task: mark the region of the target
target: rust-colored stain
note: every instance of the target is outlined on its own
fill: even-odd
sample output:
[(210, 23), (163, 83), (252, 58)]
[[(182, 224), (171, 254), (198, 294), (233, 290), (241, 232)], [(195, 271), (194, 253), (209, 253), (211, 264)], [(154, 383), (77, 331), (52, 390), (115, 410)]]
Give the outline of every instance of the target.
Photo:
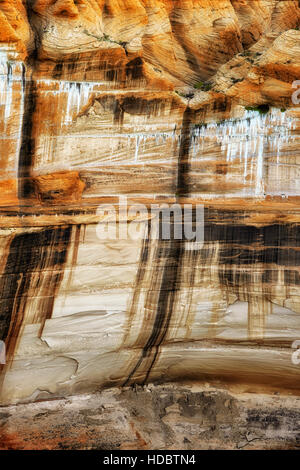
[(35, 193), (37, 197), (42, 203), (55, 204), (73, 202), (80, 200), (85, 186), (85, 183), (80, 179), (79, 172), (75, 171), (67, 171), (63, 172), (57, 172), (50, 174), (42, 175), (32, 178)]
[(67, 437), (62, 429), (61, 433), (53, 428), (54, 429), (48, 429), (46, 433), (39, 429), (32, 430), (27, 434), (25, 429), (24, 433), (18, 432), (7, 432), (5, 431), (0, 433), (0, 450), (53, 450), (76, 449), (85, 449), (89, 447), (92, 441), (91, 437), (91, 433), (82, 429), (78, 432), (73, 433), (69, 430)]

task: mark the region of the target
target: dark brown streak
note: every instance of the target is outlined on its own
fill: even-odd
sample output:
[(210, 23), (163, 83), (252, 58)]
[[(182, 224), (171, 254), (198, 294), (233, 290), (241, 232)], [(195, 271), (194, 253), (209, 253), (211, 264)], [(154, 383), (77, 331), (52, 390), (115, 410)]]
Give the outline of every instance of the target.
[(72, 231), (71, 225), (66, 227), (58, 227), (31, 233), (25, 233), (15, 236), (11, 243), (4, 272), (0, 279), (1, 306), (0, 325), (0, 339), (6, 343), (7, 359), (7, 364), (6, 368), (10, 366), (22, 328), (26, 322), (26, 308), (31, 291), (40, 287), (37, 277), (42, 271), (46, 274), (43, 284), (47, 295), (41, 295), (40, 304), (38, 310), (38, 314), (31, 319), (31, 323), (44, 323), (46, 318), (50, 318), (52, 311), (56, 292), (63, 277), (63, 269), (66, 259)]
[[(158, 357), (159, 349), (167, 334), (180, 281), (180, 274), (184, 250), (184, 240), (178, 240), (173, 238), (174, 230), (174, 214), (170, 221), (171, 225), (171, 235), (170, 240), (159, 240), (156, 255), (158, 258), (163, 250), (165, 259), (156, 313), (155, 319), (152, 330), (147, 342), (143, 348), (141, 355), (137, 363), (122, 386), (126, 386), (130, 381), (145, 359), (149, 357), (154, 347), (156, 348), (155, 353), (150, 365), (147, 370), (143, 383), (144, 385), (149, 378), (152, 369)], [(191, 122), (192, 112), (188, 107), (184, 113), (181, 134), (179, 154), (176, 199), (180, 204), (180, 197), (188, 195), (187, 178), (189, 167), (190, 127)]]
[(25, 108), (23, 117), (22, 136), (18, 168), (18, 196), (20, 200), (33, 195), (33, 189), (30, 177), (33, 164), (35, 141), (33, 134), (34, 114), (36, 106), (36, 86), (34, 80), (31, 80), (29, 84), (25, 82)]
[[(126, 332), (130, 331), (130, 325), (135, 311), (135, 307), (137, 303), (138, 296), (140, 295), (140, 286), (145, 276), (146, 269), (147, 263), (149, 259), (150, 244), (151, 236), (151, 219), (148, 222), (148, 236), (143, 241), (143, 245), (141, 251), (141, 255), (137, 274), (135, 282), (136, 287), (133, 294), (129, 310), (128, 327), (126, 328)], [(125, 344), (129, 333), (126, 333), (125, 337), (123, 341), (123, 345)]]

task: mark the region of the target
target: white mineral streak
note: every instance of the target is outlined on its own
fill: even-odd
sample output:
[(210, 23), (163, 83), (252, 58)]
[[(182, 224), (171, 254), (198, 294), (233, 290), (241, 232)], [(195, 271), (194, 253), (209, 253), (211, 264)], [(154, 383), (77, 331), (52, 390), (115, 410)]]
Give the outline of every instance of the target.
[(68, 97), (67, 100), (67, 104), (65, 118), (65, 124), (72, 122), (72, 117), (74, 113), (78, 115), (82, 107), (87, 104), (89, 99), (90, 95), (94, 88), (94, 84), (86, 82), (87, 83), (69, 82), (60, 82), (60, 92), (67, 93)]
[[(61, 121), (52, 125), (57, 127), (56, 132), (49, 134), (44, 130), (39, 132), (35, 162), (36, 166), (35, 170), (48, 171), (54, 162), (59, 162), (59, 168), (86, 168), (95, 169), (112, 165), (117, 169), (118, 165), (142, 165), (156, 163), (169, 165), (171, 161), (176, 164), (178, 158), (180, 142), (180, 127), (176, 128), (176, 123), (169, 123), (162, 129), (160, 120), (156, 122), (146, 117), (142, 119), (125, 112), (121, 125), (113, 123), (114, 119), (113, 112), (95, 105), (108, 92), (102, 89), (103, 82), (77, 82), (39, 79), (37, 84), (42, 86), (44, 95), (52, 96), (60, 111)], [(226, 189), (223, 193), (224, 197), (239, 196), (243, 197), (250, 196), (262, 197), (267, 194), (296, 194), (300, 187), (295, 178), (292, 165), (287, 163), (287, 144), (292, 145), (297, 137), (295, 131), (297, 122), (285, 112), (272, 108), (269, 112), (263, 115), (255, 111), (245, 111), (244, 117), (219, 122), (214, 122), (194, 128), (191, 135), (190, 156), (192, 165), (196, 160), (203, 162), (207, 159), (216, 162), (216, 151), (222, 150), (218, 157), (227, 167), (223, 178)], [(204, 171), (204, 177), (211, 181), (214, 177), (209, 168)], [(215, 190), (205, 192), (205, 197), (215, 197)]]
[[(22, 62), (18, 61), (9, 61), (6, 53), (0, 51), (0, 106), (4, 108), (4, 124), (6, 128), (8, 121), (11, 118), (12, 110), (14, 86), (15, 82), (21, 82), (22, 86), (21, 85), (22, 99), (24, 94), (23, 85), (23, 80), (24, 66)], [(23, 99), (20, 100), (23, 106)]]
[[(178, 148), (179, 142), (179, 136), (174, 131), (156, 132), (137, 132), (131, 133), (125, 132), (121, 133), (89, 134), (74, 134), (73, 138), (93, 138), (102, 139), (105, 141), (110, 141), (113, 139), (117, 139), (121, 142), (126, 140), (126, 147), (130, 153), (131, 146), (134, 140), (134, 162), (137, 164), (143, 164), (146, 162), (139, 160), (140, 153), (143, 153), (149, 145), (159, 148), (167, 143), (173, 146), (175, 142), (175, 152)], [(107, 161), (102, 161), (101, 165), (111, 165), (112, 161), (111, 154), (110, 157)], [(151, 163), (157, 161), (154, 159), (152, 160), (147, 160), (147, 163)], [(167, 162), (169, 160), (163, 160), (160, 158), (160, 163)], [(84, 166), (90, 166), (87, 161)], [(93, 161), (92, 165), (96, 163)]]
[[(170, 162), (169, 151), (176, 160), (180, 143), (180, 130), (172, 123), (167, 125), (166, 129), (161, 129), (161, 123), (149, 121), (148, 117), (141, 124), (141, 119), (125, 113), (124, 123), (112, 131), (112, 113), (108, 121), (105, 112), (99, 114), (93, 110), (93, 98), (99, 99), (107, 94), (113, 94), (112, 89), (108, 92), (102, 89), (104, 82), (77, 82), (41, 79), (36, 81), (39, 89), (41, 86), (43, 95), (53, 98), (55, 105), (60, 111), (60, 121), (57, 125), (55, 135), (48, 135), (44, 132), (40, 132), (37, 145), (38, 153), (35, 160), (37, 167), (47, 170), (47, 165), (51, 165), (59, 158), (60, 166), (68, 168), (82, 166), (86, 167), (101, 166), (124, 164), (130, 164), (144, 165), (145, 163)], [(86, 117), (86, 121), (77, 120), (84, 111), (90, 112), (91, 109), (93, 115)], [(58, 156), (63, 153), (63, 160)], [(85, 152), (89, 147), (89, 154)]]
[(114, 123), (113, 111), (102, 108), (101, 101), (106, 94), (113, 94), (102, 89), (103, 83), (99, 82), (74, 82), (54, 80), (38, 79), (37, 86), (41, 93), (49, 102), (49, 106), (57, 108), (60, 118), (57, 122), (42, 123), (38, 124), (35, 161), (35, 171), (48, 172), (53, 169), (53, 164), (57, 164), (60, 169), (81, 168), (95, 170), (112, 166), (117, 169), (119, 165), (134, 165), (142, 166), (146, 164), (158, 163), (170, 165), (170, 162), (176, 163), (180, 142), (180, 126), (175, 122), (168, 122), (161, 126), (161, 120), (152, 120), (146, 115), (142, 118), (129, 113), (124, 113), (122, 124)]
[[(3, 143), (0, 142), (0, 154), (5, 152), (6, 172), (17, 171), (22, 137), (22, 129), (24, 109), (24, 104), (25, 92), (24, 88), (25, 84), (25, 67), (22, 61), (9, 60), (6, 51), (0, 51), (0, 116), (1, 134), (0, 139)], [(6, 140), (14, 141), (14, 144), (10, 144), (10, 150), (8, 153), (8, 146)]]
[(207, 146), (210, 142), (217, 143), (221, 148), (222, 155), (225, 155), (228, 165), (233, 163), (236, 159), (243, 163), (243, 177), (245, 186), (247, 176), (254, 185), (254, 196), (261, 196), (266, 194), (265, 169), (265, 154), (270, 152), (276, 155), (277, 173), (280, 166), (280, 160), (282, 149), (286, 144), (294, 142), (297, 137), (291, 132), (296, 129), (296, 121), (286, 113), (276, 108), (272, 108), (269, 112), (263, 115), (255, 111), (246, 111), (243, 117), (239, 119), (222, 121), (221, 123), (214, 122), (194, 128), (192, 134), (192, 159), (199, 159)]
[(92, 92), (94, 91), (95, 86), (101, 85), (101, 83), (95, 82), (86, 82), (56, 81), (44, 79), (41, 79), (37, 81), (39, 85), (42, 83), (46, 86), (51, 88), (43, 92), (53, 94), (51, 95), (60, 97), (65, 94), (67, 99), (65, 108), (64, 109), (64, 115), (62, 118), (62, 124), (65, 125), (71, 124), (74, 118), (79, 114), (81, 109), (87, 104)]

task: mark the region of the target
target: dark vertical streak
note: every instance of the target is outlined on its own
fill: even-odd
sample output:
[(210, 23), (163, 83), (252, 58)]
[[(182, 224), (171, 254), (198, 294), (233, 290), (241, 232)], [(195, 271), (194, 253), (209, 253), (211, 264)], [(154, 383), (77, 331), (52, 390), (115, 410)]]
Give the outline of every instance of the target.
[(30, 82), (25, 83), (25, 96), (24, 111), (22, 131), (22, 139), (19, 158), (18, 171), (18, 196), (21, 200), (32, 195), (33, 191), (32, 184), (30, 180), (31, 171), (33, 164), (35, 141), (33, 133), (34, 115), (36, 104), (36, 86), (34, 80), (30, 80)]
[(181, 263), (183, 245), (181, 240), (159, 240), (157, 252), (157, 255), (163, 253), (165, 258), (163, 269), (162, 279), (157, 304), (157, 308), (154, 322), (151, 333), (142, 351), (140, 358), (126, 380), (124, 386), (128, 384), (145, 359), (149, 358), (153, 348), (156, 348), (156, 352), (150, 366), (146, 372), (144, 382), (147, 380), (158, 355), (158, 349), (166, 336), (172, 314), (175, 297), (178, 290), (178, 274)]
[(72, 227), (53, 228), (33, 233), (24, 233), (15, 237), (11, 244), (4, 272), (0, 279), (1, 308), (0, 325), (0, 338), (6, 343), (7, 357), (9, 361), (12, 357), (19, 337), (20, 331), (25, 319), (26, 306), (30, 290), (40, 286), (36, 279), (42, 271), (45, 277), (38, 314), (31, 323), (42, 323), (51, 316), (55, 295), (63, 276), (63, 268), (66, 260)]
[[(146, 383), (159, 354), (159, 349), (167, 334), (174, 307), (175, 299), (180, 287), (180, 278), (184, 252), (184, 240), (174, 239), (175, 227), (174, 213), (170, 221), (171, 225), (171, 236), (170, 240), (165, 240), (159, 239), (156, 251), (156, 260), (159, 261), (159, 257), (163, 254), (165, 258), (163, 268), (162, 279), (157, 301), (156, 314), (151, 333), (143, 349), (139, 359), (127, 378), (123, 385), (125, 386), (130, 383), (137, 371), (145, 360), (146, 371), (143, 383)], [(192, 112), (188, 107), (184, 113), (181, 133), (179, 154), (176, 196), (177, 202), (180, 202), (180, 197), (188, 194), (189, 153), (190, 141), (190, 127)], [(155, 352), (149, 366), (147, 368), (147, 359), (149, 359), (154, 348)], [(154, 283), (157, 276), (154, 275)]]
[[(129, 310), (128, 327), (126, 330), (128, 333), (130, 330), (130, 326), (132, 318), (133, 318), (140, 293), (141, 288), (140, 287), (144, 279), (146, 272), (146, 268), (148, 263), (150, 252), (151, 227), (151, 222), (149, 219), (148, 224), (148, 232), (147, 237), (143, 239), (143, 245), (141, 251), (141, 255), (138, 269), (135, 284), (136, 287), (134, 291)], [(124, 339), (124, 343), (126, 344), (127, 334)]]
[(189, 172), (190, 168), (189, 157), (189, 152), (191, 136), (191, 130), (192, 110), (189, 108), (187, 108), (184, 113), (182, 126), (180, 138), (180, 144), (178, 165), (177, 188), (177, 193), (176, 195), (178, 199), (182, 196), (187, 196), (189, 192), (188, 184)]
[[(37, 91), (35, 80), (33, 80), (31, 76), (27, 82), (26, 80), (26, 73), (24, 69), (23, 80), (23, 88), (25, 96), (21, 143), (18, 168), (18, 194), (19, 200), (33, 195), (33, 189), (30, 177), (33, 164), (35, 145), (35, 137), (33, 133), (34, 125), (34, 115), (36, 107)], [(23, 2), (26, 9), (28, 21), (34, 34), (34, 40), (35, 46), (29, 57), (28, 61), (32, 66), (38, 59), (38, 52), (40, 49), (41, 43), (39, 33), (36, 28), (33, 19), (33, 12), (32, 7), (35, 0), (26, 0)]]

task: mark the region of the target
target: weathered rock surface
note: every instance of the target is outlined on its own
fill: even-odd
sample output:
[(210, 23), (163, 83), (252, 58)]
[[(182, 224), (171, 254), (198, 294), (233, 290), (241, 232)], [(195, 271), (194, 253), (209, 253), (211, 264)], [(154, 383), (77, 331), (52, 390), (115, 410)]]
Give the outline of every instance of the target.
[(139, 387), (121, 390), (111, 389), (91, 395), (82, 395), (65, 399), (5, 407), (0, 410), (0, 449), (16, 450), (41, 449), (46, 450), (59, 449), (136, 450), (157, 449), (161, 450), (234, 449), (277, 449), (286, 450), (298, 448), (300, 439), (299, 428), (299, 397), (243, 393), (204, 385), (175, 383), (166, 385)]
[[(280, 389), (298, 393), (300, 366), (291, 361), (291, 344), (300, 337), (300, 247), (299, 106), (292, 102), (293, 83), (300, 78), (299, 1), (263, 0), (196, 0), (192, 1), (38, 0), (25, 3), (16, 0), (0, 2), (0, 151), (1, 283), (0, 338), (6, 342), (7, 364), (1, 370), (1, 404), (8, 404), (97, 390), (101, 387), (164, 380), (193, 379), (247, 384), (253, 390), (273, 391)], [(98, 222), (106, 221), (96, 208), (107, 202), (111, 217), (118, 208), (120, 204), (143, 203), (148, 208), (152, 203), (201, 204), (204, 208), (204, 244), (161, 238), (100, 239)], [(137, 229), (149, 229), (149, 214), (118, 214), (118, 231), (137, 218)]]

